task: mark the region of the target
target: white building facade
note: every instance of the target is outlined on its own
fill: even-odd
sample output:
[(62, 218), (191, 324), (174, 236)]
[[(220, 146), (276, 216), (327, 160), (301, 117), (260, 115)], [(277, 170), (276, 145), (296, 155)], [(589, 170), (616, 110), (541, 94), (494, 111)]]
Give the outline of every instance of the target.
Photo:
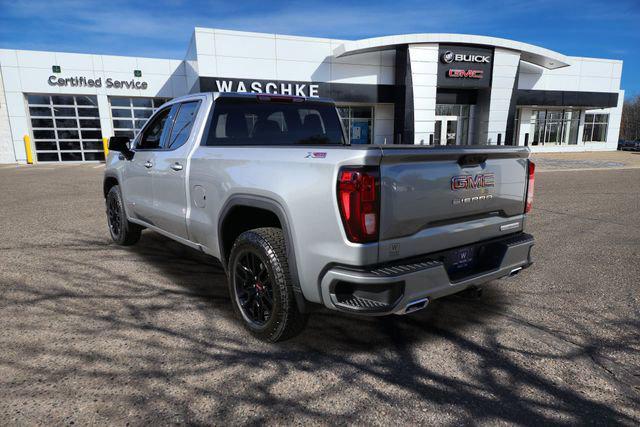
[(624, 93), (620, 88), (622, 61), (567, 56), (540, 47), (506, 39), (456, 34), (411, 34), (352, 41), (196, 28), (183, 60), (142, 58), (0, 49), (0, 163), (25, 163), (28, 146), (36, 162), (103, 161), (103, 139), (115, 135), (135, 136), (152, 113), (167, 99), (199, 91), (273, 93), (335, 99), (348, 137), (352, 144), (395, 144), (450, 145), (488, 144), (529, 146), (532, 151), (573, 151), (616, 150)]

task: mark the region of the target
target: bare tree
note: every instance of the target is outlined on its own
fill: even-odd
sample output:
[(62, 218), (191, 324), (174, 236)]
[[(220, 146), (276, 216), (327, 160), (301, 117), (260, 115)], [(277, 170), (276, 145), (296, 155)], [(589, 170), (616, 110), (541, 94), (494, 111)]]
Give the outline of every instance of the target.
[(625, 102), (623, 108), (621, 125), (620, 138), (626, 140), (640, 140), (640, 95), (635, 96), (637, 97)]

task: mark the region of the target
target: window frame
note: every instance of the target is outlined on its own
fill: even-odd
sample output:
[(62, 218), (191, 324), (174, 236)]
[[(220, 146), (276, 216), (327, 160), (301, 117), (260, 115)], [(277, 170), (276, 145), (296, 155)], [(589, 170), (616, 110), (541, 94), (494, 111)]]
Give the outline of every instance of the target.
[[(585, 113), (585, 117), (583, 129), (582, 142), (584, 144), (589, 144), (594, 143), (599, 144), (606, 143), (608, 134), (610, 117), (610, 112), (602, 113), (597, 113)], [(593, 138), (596, 125), (604, 125), (605, 127), (603, 140), (594, 140)], [(585, 131), (588, 126), (590, 130), (590, 138), (585, 140)], [(596, 116), (605, 116), (607, 121), (596, 121)], [(587, 116), (592, 116), (592, 120), (587, 120)]]
[[(337, 104), (336, 107), (343, 129), (344, 138), (348, 145), (353, 145), (370, 146), (375, 145), (375, 114), (376, 104), (359, 104), (348, 103), (344, 104)], [(362, 144), (351, 144), (351, 126), (355, 120), (371, 120), (369, 134), (370, 143)], [(369, 109), (371, 113), (370, 117), (365, 118), (361, 117), (354, 117), (353, 110), (354, 108)], [(340, 109), (348, 109), (348, 116), (344, 117), (340, 114)]]
[[(267, 147), (290, 148), (332, 147), (341, 147), (350, 146), (350, 142), (346, 138), (341, 117), (335, 105), (333, 106), (336, 116), (338, 126), (340, 126), (340, 133), (341, 143), (319, 144), (267, 144), (221, 144), (211, 143), (212, 138), (211, 135), (215, 134), (217, 125), (215, 121), (219, 116), (216, 115), (220, 100), (234, 100), (243, 98), (228, 97), (220, 97), (213, 100), (213, 104), (207, 116), (205, 129), (199, 147), (227, 147), (231, 148), (238, 147)], [(326, 102), (309, 99), (307, 100), (312, 103), (315, 102), (324, 104)]]
[[(175, 103), (171, 106), (177, 105), (178, 107), (172, 121), (169, 136), (163, 145), (163, 151), (174, 151), (182, 147), (188, 142), (191, 137), (193, 130), (198, 118), (202, 104), (202, 100), (198, 99), (192, 100), (187, 100)], [(175, 147), (171, 147), (167, 146), (168, 145), (173, 135), (173, 129), (176, 122), (178, 116), (183, 106), (189, 103), (193, 103), (197, 104), (192, 125), (187, 137), (183, 143)]]
[[(133, 151), (149, 152), (174, 151), (184, 146), (189, 140), (195, 127), (192, 125), (189, 135), (183, 144), (169, 149), (167, 145), (171, 138), (175, 121), (183, 104), (190, 103), (197, 103), (196, 112), (194, 118), (194, 126), (201, 111), (202, 99), (192, 99), (190, 100), (178, 101), (170, 104), (163, 108), (157, 110), (153, 114), (147, 121), (136, 137), (134, 138)], [(170, 117), (166, 118), (172, 122), (168, 123), (165, 123), (165, 126), (170, 125), (168, 132), (168, 136), (161, 144), (159, 148), (137, 148), (142, 136), (151, 122), (157, 115), (166, 110), (169, 110)], [(170, 115), (174, 112), (173, 116)]]
[[(172, 123), (175, 117), (175, 115), (171, 118), (171, 112), (178, 103), (169, 105), (164, 108), (158, 109), (147, 121), (134, 140), (133, 151), (148, 152), (164, 151), (164, 145), (166, 141), (162, 141), (162, 136), (165, 132), (165, 128), (168, 124), (170, 126), (169, 131), (169, 136), (172, 127)], [(162, 112), (167, 111), (168, 116), (162, 130), (160, 144), (157, 148), (140, 148), (139, 144), (141, 141), (142, 137), (150, 125), (150, 123), (153, 123)], [(168, 121), (171, 120), (171, 123)]]

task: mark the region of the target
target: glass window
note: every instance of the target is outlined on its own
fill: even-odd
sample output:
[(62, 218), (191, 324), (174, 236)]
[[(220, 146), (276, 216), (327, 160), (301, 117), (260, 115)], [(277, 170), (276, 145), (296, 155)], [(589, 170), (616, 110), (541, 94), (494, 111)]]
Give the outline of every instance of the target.
[(534, 131), (532, 140), (530, 141), (531, 145), (573, 145), (577, 144), (577, 137), (580, 113), (579, 110), (565, 109), (557, 110), (534, 110), (531, 119), (531, 125)]
[(175, 119), (167, 147), (170, 149), (174, 149), (183, 145), (188, 139), (190, 135), (192, 127), (196, 117), (200, 102), (188, 102), (180, 104), (180, 107)]
[(81, 119), (79, 120), (80, 124), (80, 128), (95, 128), (99, 129), (101, 127), (100, 120), (98, 119)]
[(28, 95), (27, 98), (29, 104), (32, 105), (48, 105), (51, 103), (51, 99), (49, 96), (39, 95)]
[(59, 96), (52, 96), (52, 100), (54, 105), (74, 105), (74, 98), (75, 97), (71, 96), (57, 95)]
[(56, 127), (61, 128), (76, 128), (78, 127), (78, 123), (76, 119), (56, 119), (55, 121)]
[(130, 118), (132, 114), (130, 109), (113, 109), (112, 107), (112, 117), (119, 117), (117, 118), (123, 117)]
[[(111, 113), (115, 135), (127, 135), (131, 134), (135, 137), (143, 127), (147, 120), (157, 109), (161, 105), (169, 100), (166, 98), (142, 98), (120, 97), (110, 97)], [(134, 118), (139, 119), (137, 122), (119, 120), (123, 118)]]
[(88, 106), (96, 106), (97, 108), (97, 98), (94, 96), (76, 96), (76, 101), (77, 105)]
[(309, 145), (344, 144), (339, 118), (332, 105), (315, 101), (308, 101), (299, 103), (281, 102), (257, 102), (253, 99), (246, 99), (222, 98), (217, 101), (210, 133), (206, 145)]
[(54, 107), (53, 110), (55, 116), (58, 117), (74, 117), (76, 116), (76, 112), (75, 108), (63, 107)]
[(116, 106), (121, 107), (130, 107), (130, 98), (125, 98), (111, 97), (110, 99), (110, 103), (112, 107)]
[(170, 109), (168, 108), (163, 110), (155, 116), (150, 124), (140, 138), (137, 145), (136, 149), (159, 149), (162, 145), (162, 138), (167, 120), (169, 116)]
[(53, 150), (53, 151), (57, 150), (57, 145), (56, 141), (35, 141), (36, 152), (37, 151), (44, 151)]
[(33, 133), (34, 139), (55, 139), (55, 132), (52, 130), (33, 130)]
[(52, 128), (53, 126), (53, 120), (51, 119), (39, 119), (33, 118), (31, 119), (32, 127), (35, 128)]
[(102, 136), (101, 131), (97, 130), (82, 130), (81, 133), (82, 139), (101, 139)]
[(36, 157), (39, 162), (58, 161), (59, 161), (58, 153), (56, 152), (40, 152), (36, 151)]
[(609, 114), (585, 114), (585, 120), (583, 134), (583, 142), (606, 142)]
[(146, 107), (151, 108), (153, 107), (151, 98), (132, 98), (132, 106), (135, 107)]
[(351, 144), (371, 144), (372, 140), (373, 121), (374, 113), (373, 107), (369, 106), (339, 106), (338, 110), (340, 117), (348, 138)]
[(61, 150), (80, 150), (80, 141), (60, 141), (58, 142), (60, 149)]
[(76, 130), (62, 130), (58, 129), (57, 132), (58, 139), (79, 139), (79, 132)]
[(133, 112), (135, 118), (148, 118), (152, 116), (153, 111), (151, 110), (135, 109)]
[(99, 112), (97, 108), (78, 108), (78, 115), (84, 117), (99, 117)]
[(64, 152), (64, 151), (60, 153), (61, 161), (81, 161), (83, 160), (81, 152)]
[(52, 112), (50, 107), (29, 107), (29, 111), (31, 116), (46, 116), (50, 117), (52, 116)]
[(90, 161), (90, 160), (97, 161), (103, 161), (105, 160), (103, 151), (97, 151), (95, 152), (88, 152), (84, 153), (85, 159), (85, 160)]

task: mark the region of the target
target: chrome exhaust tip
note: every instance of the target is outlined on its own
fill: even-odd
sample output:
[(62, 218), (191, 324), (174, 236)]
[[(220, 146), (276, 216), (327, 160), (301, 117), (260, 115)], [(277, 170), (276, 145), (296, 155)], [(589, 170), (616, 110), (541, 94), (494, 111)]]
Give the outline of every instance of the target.
[(511, 271), (508, 276), (511, 277), (512, 277), (516, 275), (521, 271), (524, 269), (521, 267), (519, 267), (512, 270)]
[(428, 305), (429, 302), (429, 298), (425, 298), (417, 300), (416, 300), (409, 303), (406, 307), (404, 313), (406, 314), (414, 312), (420, 310), (424, 308)]

